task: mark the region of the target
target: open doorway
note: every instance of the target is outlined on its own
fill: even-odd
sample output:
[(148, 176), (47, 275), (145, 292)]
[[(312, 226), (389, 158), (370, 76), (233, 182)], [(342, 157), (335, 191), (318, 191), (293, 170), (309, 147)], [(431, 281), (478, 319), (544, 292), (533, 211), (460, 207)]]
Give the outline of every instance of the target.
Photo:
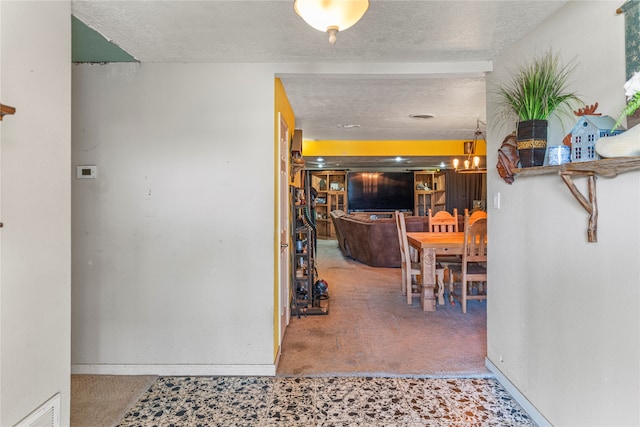
[[(285, 334), (277, 374), (288, 375), (337, 374), (446, 375), (479, 375), (489, 373), (484, 366), (486, 351), (486, 302), (473, 302), (464, 316), (459, 306), (438, 306), (435, 313), (423, 313), (417, 300), (409, 307), (400, 289), (401, 269), (372, 267), (343, 255), (335, 239), (318, 240), (317, 259), (318, 277), (328, 282), (331, 309), (328, 316), (293, 317)], [(343, 148), (330, 159), (303, 154), (307, 167), (346, 170), (413, 170), (421, 168), (445, 168), (451, 164), (454, 156), (443, 155), (443, 149), (428, 150), (424, 141), (416, 142), (411, 155), (401, 159), (389, 158), (373, 147), (382, 140), (405, 141), (430, 139), (442, 142), (458, 140), (462, 152), (462, 140), (473, 138), (478, 119), (485, 120), (485, 88), (483, 72), (461, 75), (418, 76), (354, 75), (280, 75), (295, 116), (295, 127), (303, 130), (306, 139), (347, 140), (351, 147)], [(429, 119), (429, 111), (444, 111)]]

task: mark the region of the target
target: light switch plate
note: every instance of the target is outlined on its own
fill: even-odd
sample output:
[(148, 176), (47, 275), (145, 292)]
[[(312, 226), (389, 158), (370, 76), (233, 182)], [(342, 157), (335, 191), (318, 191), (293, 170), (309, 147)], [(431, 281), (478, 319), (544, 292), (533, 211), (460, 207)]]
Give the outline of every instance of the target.
[(97, 166), (93, 165), (89, 166), (77, 166), (76, 173), (76, 178), (79, 179), (95, 179), (97, 175)]

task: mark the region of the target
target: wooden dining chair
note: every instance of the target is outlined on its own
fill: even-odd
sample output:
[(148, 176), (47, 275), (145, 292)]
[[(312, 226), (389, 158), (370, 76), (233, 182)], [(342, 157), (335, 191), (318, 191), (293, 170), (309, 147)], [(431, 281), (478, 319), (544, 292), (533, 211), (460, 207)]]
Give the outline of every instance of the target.
[[(422, 287), (421, 269), (419, 260), (414, 262), (411, 252), (411, 249), (408, 243), (404, 214), (398, 211), (395, 211), (396, 226), (397, 225), (402, 267), (402, 282), (401, 286), (402, 294), (407, 296), (407, 304), (411, 305), (413, 297), (420, 297), (422, 302), (425, 297)], [(437, 289), (444, 289), (444, 269), (439, 264), (436, 268), (436, 285)], [(414, 279), (416, 284), (415, 289), (413, 283)]]
[[(430, 208), (428, 211), (428, 230), (432, 232), (459, 232), (458, 219), (458, 213), (457, 208), (453, 208), (453, 215), (447, 211), (439, 211), (434, 214)], [(453, 266), (459, 268), (461, 261), (461, 257), (457, 255), (444, 255), (442, 256), (437, 256), (436, 260), (443, 267), (443, 280), (446, 275), (448, 281), (455, 280), (454, 275), (455, 268), (451, 269), (448, 267)], [(438, 288), (437, 299), (439, 305), (444, 305), (444, 286)]]
[(428, 211), (428, 225), (429, 231), (434, 232), (458, 232), (458, 217), (457, 208), (453, 208), (453, 215), (447, 211), (439, 211), (434, 214), (430, 208)]
[(483, 218), (487, 219), (487, 213), (486, 211), (478, 210), (473, 211), (470, 215), (468, 209), (465, 209), (465, 223), (472, 224), (479, 219)]
[(412, 262), (412, 259), (406, 233), (406, 226), (403, 213), (395, 210), (395, 217), (398, 233), (399, 244), (401, 257), (402, 278), (401, 289), (403, 295), (407, 295), (407, 300), (408, 304), (412, 303), (413, 294), (418, 292), (414, 292), (412, 284), (415, 279), (416, 285), (420, 283), (419, 274), (420, 276), (420, 266), (418, 262)]
[[(455, 304), (454, 300), (460, 301), (463, 313), (467, 313), (467, 300), (483, 300), (487, 298), (487, 218), (480, 218), (471, 224), (465, 221), (465, 229), (463, 253), (459, 274), (461, 275), (460, 292), (454, 292), (454, 281), (452, 273), (449, 276), (449, 296), (451, 304)], [(455, 271), (457, 267), (451, 266), (450, 268)], [(474, 287), (476, 290), (475, 294), (473, 291)]]

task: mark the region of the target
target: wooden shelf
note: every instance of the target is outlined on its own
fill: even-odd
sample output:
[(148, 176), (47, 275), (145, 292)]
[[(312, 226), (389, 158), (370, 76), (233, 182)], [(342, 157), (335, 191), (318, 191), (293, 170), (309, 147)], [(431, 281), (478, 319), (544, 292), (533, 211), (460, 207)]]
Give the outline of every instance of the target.
[(513, 169), (514, 174), (518, 176), (527, 176), (549, 174), (554, 173), (561, 174), (566, 172), (573, 173), (582, 173), (580, 174), (592, 173), (600, 175), (608, 178), (612, 178), (624, 172), (640, 169), (640, 156), (638, 157), (627, 157), (611, 158), (586, 162), (571, 163), (555, 166), (547, 166)]
[[(316, 220), (318, 227), (316, 234), (318, 238), (327, 239), (337, 238), (333, 223), (330, 218), (331, 211), (336, 210), (342, 210), (347, 212), (347, 175), (345, 171), (326, 170), (310, 171), (311, 179), (311, 186), (317, 190), (317, 195), (315, 208), (317, 213)], [(324, 203), (317, 203), (318, 198), (323, 199)]]
[[(434, 212), (445, 209), (446, 200), (445, 187), (445, 174), (437, 171), (414, 171), (414, 207), (413, 214), (416, 216), (427, 216), (430, 208)], [(419, 184), (427, 188), (418, 188)]]
[(443, 193), (446, 191), (444, 190), (415, 190), (415, 194), (423, 194), (430, 195), (434, 194)]
[[(569, 163), (556, 166), (547, 166), (513, 169), (514, 175), (519, 177), (549, 174), (558, 174), (566, 185), (572, 194), (589, 215), (589, 222), (587, 232), (587, 237), (589, 242), (597, 242), (597, 215), (598, 217), (596, 190), (596, 176), (599, 175), (608, 178), (613, 178), (622, 173), (640, 169), (640, 156), (636, 157), (627, 157), (611, 158), (587, 162)], [(585, 197), (577, 188), (574, 183), (572, 177), (579, 176), (587, 177), (588, 181), (588, 197)]]

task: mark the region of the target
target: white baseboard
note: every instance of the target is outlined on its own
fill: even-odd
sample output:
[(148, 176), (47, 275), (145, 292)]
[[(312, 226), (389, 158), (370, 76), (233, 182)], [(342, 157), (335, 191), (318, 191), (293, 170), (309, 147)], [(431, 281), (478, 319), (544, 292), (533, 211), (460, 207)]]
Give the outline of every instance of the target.
[(492, 373), (496, 379), (527, 413), (539, 427), (554, 427), (521, 392), (508, 379), (488, 358), (485, 358), (485, 365)]
[(146, 365), (124, 364), (75, 364), (71, 366), (71, 374), (114, 375), (147, 375), (170, 376), (275, 376), (276, 372), (276, 365), (168, 365)]

